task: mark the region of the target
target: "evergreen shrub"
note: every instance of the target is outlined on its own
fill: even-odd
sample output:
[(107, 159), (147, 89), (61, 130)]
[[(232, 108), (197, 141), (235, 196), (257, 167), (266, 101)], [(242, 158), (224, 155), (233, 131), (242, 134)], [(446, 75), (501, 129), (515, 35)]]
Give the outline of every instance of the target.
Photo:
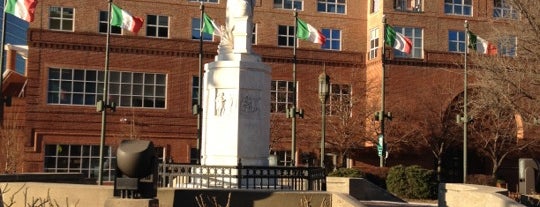
[(436, 198), (437, 194), (437, 190), (436, 173), (432, 170), (424, 169), (417, 165), (414, 165), (406, 167), (402, 165), (398, 165), (393, 167), (389, 170), (386, 182), (387, 187), (388, 191), (402, 198), (417, 199), (432, 199)]

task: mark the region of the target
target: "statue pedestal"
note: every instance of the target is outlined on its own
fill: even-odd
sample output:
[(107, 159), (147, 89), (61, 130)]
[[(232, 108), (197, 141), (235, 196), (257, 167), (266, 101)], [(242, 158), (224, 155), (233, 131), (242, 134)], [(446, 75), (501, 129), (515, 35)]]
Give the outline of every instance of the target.
[(203, 113), (201, 159), (201, 165), (213, 165), (236, 166), (240, 159), (243, 165), (260, 166), (268, 166), (270, 125), (270, 95), (271, 69), (260, 61), (259, 57), (252, 54), (230, 52), (216, 56), (216, 61), (206, 64), (203, 85)]

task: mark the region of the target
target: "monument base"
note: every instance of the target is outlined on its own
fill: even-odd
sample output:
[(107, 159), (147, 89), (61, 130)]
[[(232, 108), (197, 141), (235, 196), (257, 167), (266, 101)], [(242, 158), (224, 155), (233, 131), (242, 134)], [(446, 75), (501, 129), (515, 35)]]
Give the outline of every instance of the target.
[(105, 207), (159, 207), (159, 200), (157, 199), (134, 199), (114, 198), (110, 198), (105, 201)]

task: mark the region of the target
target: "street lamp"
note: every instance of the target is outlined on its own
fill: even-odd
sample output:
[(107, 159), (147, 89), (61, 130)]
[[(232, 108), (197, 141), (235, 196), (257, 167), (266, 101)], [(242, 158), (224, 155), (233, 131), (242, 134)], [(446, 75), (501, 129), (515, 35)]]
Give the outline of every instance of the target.
[(329, 92), (329, 76), (323, 71), (324, 72), (319, 75), (319, 98), (321, 102), (321, 106), (322, 112), (321, 114), (322, 118), (321, 137), (320, 148), (320, 167), (324, 168), (325, 146), (325, 140), (326, 132), (325, 128), (326, 124), (326, 102), (328, 98)]

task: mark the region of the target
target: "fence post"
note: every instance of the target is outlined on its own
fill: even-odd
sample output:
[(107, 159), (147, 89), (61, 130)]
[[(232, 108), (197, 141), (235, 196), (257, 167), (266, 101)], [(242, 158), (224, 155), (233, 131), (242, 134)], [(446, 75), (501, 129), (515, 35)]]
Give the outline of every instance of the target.
[(242, 188), (242, 183), (243, 173), (242, 175), (243, 168), (241, 160), (241, 158), (238, 159), (237, 170), (237, 186), (238, 184), (237, 188), (240, 189)]

